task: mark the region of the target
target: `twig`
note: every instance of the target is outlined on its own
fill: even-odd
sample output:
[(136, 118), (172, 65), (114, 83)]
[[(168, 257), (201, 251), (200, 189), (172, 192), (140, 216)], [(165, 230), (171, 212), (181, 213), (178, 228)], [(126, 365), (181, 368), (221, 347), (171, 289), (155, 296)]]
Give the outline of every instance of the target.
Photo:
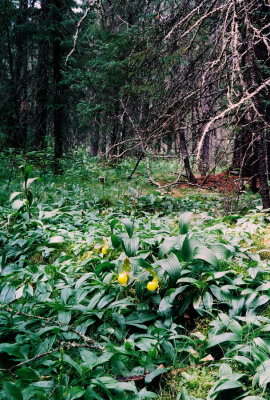
[(75, 33), (73, 37), (74, 38), (73, 42), (73, 46), (69, 53), (68, 54), (65, 61), (65, 64), (66, 66), (69, 60), (69, 59), (74, 52), (75, 52), (80, 28), (83, 22), (86, 18), (88, 14), (91, 9), (95, 4), (98, 1), (94, 0), (89, 0), (88, 5), (88, 7), (86, 8), (84, 13), (82, 17), (78, 22), (76, 25), (76, 29)]

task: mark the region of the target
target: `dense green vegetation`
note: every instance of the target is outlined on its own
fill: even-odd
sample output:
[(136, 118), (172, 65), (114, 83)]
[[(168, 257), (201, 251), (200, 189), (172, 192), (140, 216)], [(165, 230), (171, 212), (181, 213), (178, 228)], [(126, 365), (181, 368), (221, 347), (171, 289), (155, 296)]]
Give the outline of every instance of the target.
[[(0, 291), (0, 374), (1, 384), (0, 399), (22, 400), (35, 399), (102, 399), (215, 400), (269, 400), (270, 364), (269, 336), (270, 326), (270, 267), (268, 261), (270, 240), (269, 215), (262, 211), (259, 196), (244, 193), (239, 201), (232, 199), (231, 213), (224, 211), (224, 197), (217, 193), (191, 189), (182, 189), (182, 196), (175, 198), (141, 181), (146, 168), (142, 161), (132, 181), (125, 181), (136, 162), (131, 159), (112, 166), (105, 165), (79, 152), (63, 160), (64, 174), (55, 178), (50, 171), (50, 157), (46, 164), (36, 153), (28, 155), (26, 160), (17, 154), (2, 154), (0, 213), (1, 272)], [(166, 160), (152, 164), (155, 179), (174, 166)]]

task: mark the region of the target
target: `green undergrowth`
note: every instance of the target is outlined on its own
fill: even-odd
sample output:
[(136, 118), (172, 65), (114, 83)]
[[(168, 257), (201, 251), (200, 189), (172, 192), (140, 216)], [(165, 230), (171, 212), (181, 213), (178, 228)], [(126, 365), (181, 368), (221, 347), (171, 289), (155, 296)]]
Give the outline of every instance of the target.
[[(226, 215), (222, 212), (222, 200), (218, 194), (191, 193), (187, 190), (181, 198), (176, 199), (142, 182), (143, 164), (131, 182), (124, 179), (132, 169), (135, 160), (124, 161), (117, 166), (105, 166), (87, 159), (85, 155), (62, 162), (66, 173), (55, 179), (49, 169), (38, 174), (37, 162), (43, 159), (28, 157), (27, 164), (20, 164), (23, 160), (16, 158), (12, 168), (8, 168), (8, 156), (4, 156), (6, 169), (2, 176), (0, 242), (1, 246), (0, 317), (0, 400), (61, 399), (133, 400), (155, 398), (159, 400), (269, 400), (270, 366), (270, 326), (269, 309), (270, 299), (269, 266), (267, 258), (262, 257), (256, 241), (265, 231), (269, 222), (269, 215), (262, 213), (255, 197), (253, 209), (247, 211), (239, 208)], [(160, 171), (160, 166), (155, 164), (153, 170)]]

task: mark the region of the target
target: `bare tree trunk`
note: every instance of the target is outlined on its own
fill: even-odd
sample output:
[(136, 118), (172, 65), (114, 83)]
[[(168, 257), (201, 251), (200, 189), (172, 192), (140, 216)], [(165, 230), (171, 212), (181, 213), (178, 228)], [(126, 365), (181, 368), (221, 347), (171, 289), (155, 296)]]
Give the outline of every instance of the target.
[(91, 156), (95, 157), (99, 154), (100, 134), (100, 117), (99, 113), (97, 113), (94, 123), (93, 132), (91, 132), (90, 143), (90, 152)]
[(27, 79), (28, 69), (27, 65), (28, 61), (27, 50), (27, 40), (26, 29), (28, 6), (28, 0), (20, 0), (15, 30), (15, 39), (16, 51), (14, 59), (14, 89), (15, 117), (16, 125), (14, 128), (12, 138), (12, 146), (18, 148), (24, 147), (27, 139), (27, 117), (28, 113), (27, 84)]
[(181, 127), (177, 133), (179, 140), (179, 150), (181, 155), (184, 162), (187, 178), (189, 183), (196, 183), (197, 181), (195, 177), (192, 172), (189, 159), (189, 155), (187, 146), (186, 142), (185, 133), (185, 129)]
[[(47, 106), (48, 96), (49, 76), (48, 78), (49, 70), (49, 66), (50, 50), (49, 41), (44, 38), (39, 42), (39, 47), (36, 74), (37, 77), (36, 94), (35, 127), (35, 133), (34, 144), (36, 148), (44, 149), (45, 145), (45, 142), (47, 130), (48, 110)], [(41, 2), (40, 21), (40, 27), (42, 33), (44, 34), (44, 22), (49, 23), (49, 0), (44, 0)]]
[(54, 144), (54, 171), (57, 175), (62, 172), (60, 161), (63, 155), (63, 133), (64, 111), (64, 87), (61, 83), (62, 79), (62, 71), (63, 69), (62, 64), (63, 48), (61, 44), (61, 39), (62, 35), (61, 30), (61, 23), (64, 17), (65, 8), (62, 0), (54, 0), (53, 21), (55, 25), (53, 33), (53, 46), (52, 53), (53, 71), (54, 87), (53, 110), (53, 134), (55, 143)]

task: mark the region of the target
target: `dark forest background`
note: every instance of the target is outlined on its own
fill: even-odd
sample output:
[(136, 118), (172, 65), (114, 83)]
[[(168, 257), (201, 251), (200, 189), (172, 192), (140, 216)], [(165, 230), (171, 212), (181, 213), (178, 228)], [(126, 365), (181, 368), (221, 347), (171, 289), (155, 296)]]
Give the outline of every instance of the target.
[(105, 157), (115, 161), (129, 155), (137, 157), (138, 162), (154, 155), (161, 157), (178, 157), (184, 175), (190, 183), (196, 183), (198, 174), (206, 178), (221, 167), (243, 179), (249, 176), (252, 191), (259, 190), (265, 208), (270, 208), (268, 175), (270, 170), (269, 93), (270, 77), (269, 40), (270, 14), (267, 0), (133, 0), (91, 0), (79, 4), (71, 0), (0, 0), (0, 137), (2, 149), (13, 148), (19, 151), (42, 151), (45, 157), (53, 152), (55, 173), (61, 173), (60, 159), (72, 149), (83, 146), (91, 156)]

